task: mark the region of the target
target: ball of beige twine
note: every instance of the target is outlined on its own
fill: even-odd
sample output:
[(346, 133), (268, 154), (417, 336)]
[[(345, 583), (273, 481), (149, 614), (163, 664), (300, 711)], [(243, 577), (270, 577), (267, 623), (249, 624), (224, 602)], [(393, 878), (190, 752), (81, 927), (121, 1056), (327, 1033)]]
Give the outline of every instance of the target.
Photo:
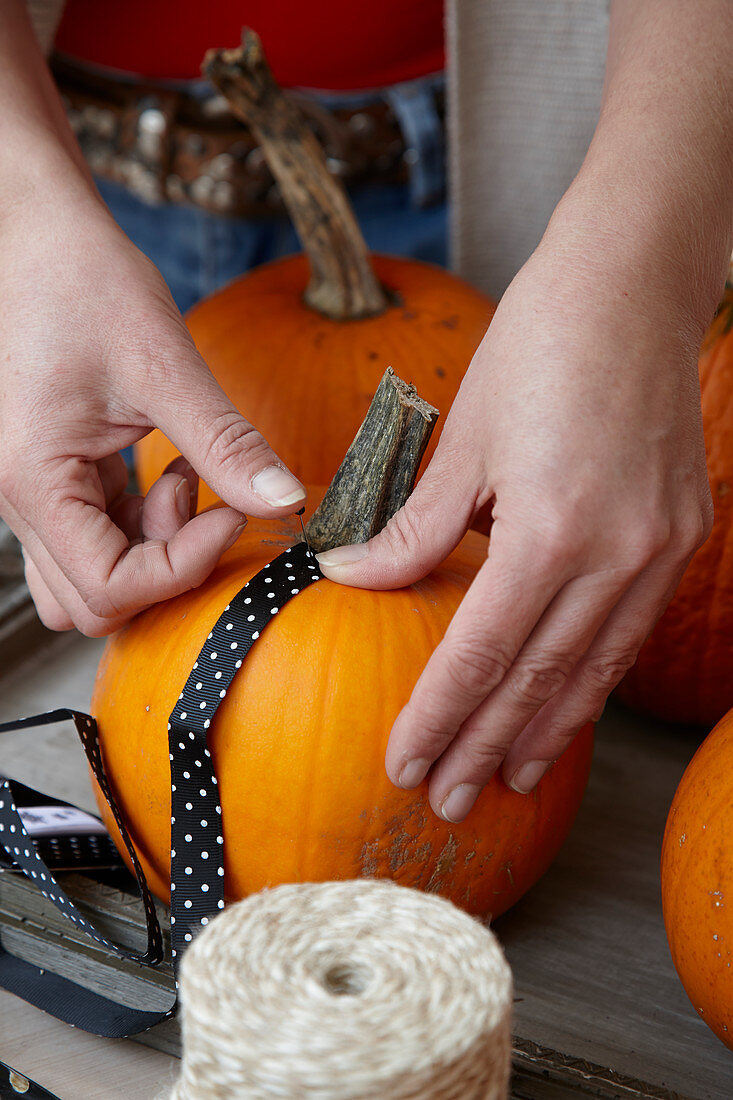
[(181, 985), (184, 1054), (181, 1073), (169, 1100), (301, 1100), (504, 1100), (508, 1094), (512, 989), (511, 973), (492, 932), (448, 902), (386, 881), (355, 881), (279, 886), (225, 909), (195, 940), (183, 959)]

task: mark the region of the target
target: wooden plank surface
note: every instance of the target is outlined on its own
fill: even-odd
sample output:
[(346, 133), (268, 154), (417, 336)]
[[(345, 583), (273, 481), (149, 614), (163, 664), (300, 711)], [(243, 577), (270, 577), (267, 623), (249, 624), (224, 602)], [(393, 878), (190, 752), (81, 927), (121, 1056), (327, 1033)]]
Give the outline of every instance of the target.
[[(564, 1098), (577, 1093), (549, 1079), (565, 1058), (569, 1077), (588, 1082), (588, 1095), (615, 1097), (678, 1095), (693, 1100), (729, 1100), (733, 1095), (733, 1058), (692, 1010), (674, 972), (667, 949), (658, 898), (658, 855), (667, 806), (696, 743), (694, 735), (636, 717), (612, 705), (599, 725), (597, 749), (589, 791), (571, 837), (550, 872), (496, 927), (516, 976), (515, 1035), (536, 1073), (519, 1082), (515, 1096)], [(75, 1032), (0, 991), (0, 1058), (26, 1071), (67, 1100), (156, 1099), (175, 1073), (176, 1060), (131, 1042), (103, 1040)], [(102, 643), (74, 636), (61, 641), (0, 679), (0, 721), (64, 705), (88, 709), (92, 678)], [(0, 736), (0, 768), (29, 784), (93, 809), (94, 805), (81, 752), (71, 725)]]

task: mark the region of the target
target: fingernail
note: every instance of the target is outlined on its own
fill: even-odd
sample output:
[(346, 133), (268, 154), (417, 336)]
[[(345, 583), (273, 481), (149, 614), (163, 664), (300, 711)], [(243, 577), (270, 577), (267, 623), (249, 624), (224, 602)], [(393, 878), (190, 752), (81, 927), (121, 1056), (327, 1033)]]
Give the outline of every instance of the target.
[(368, 544), (348, 544), (315, 555), (320, 565), (328, 567), (350, 565), (364, 558), (368, 552)]
[(461, 822), (467, 816), (474, 804), (481, 788), (474, 784), (463, 783), (455, 787), (444, 800), (440, 807), (441, 814), (445, 820), (454, 823)]
[(224, 549), (225, 550), (229, 549), (237, 540), (247, 525), (247, 520), (245, 519), (235, 530), (227, 543), (225, 544)]
[(532, 791), (533, 789), (548, 769), (550, 762), (546, 761), (531, 761), (518, 768), (510, 780), (509, 786), (518, 793), (526, 794)]
[(291, 475), (288, 471), (277, 465), (270, 465), (259, 471), (252, 479), (252, 489), (269, 504), (280, 507), (297, 503), (303, 501), (306, 496), (306, 491), (299, 481)]
[(431, 762), (424, 758), (416, 758), (406, 762), (399, 775), (398, 782), (400, 787), (407, 789), (412, 789), (418, 786), (424, 779), (430, 766)]
[(190, 516), (191, 495), (189, 483), (184, 477), (177, 484), (175, 490), (175, 497), (176, 507), (182, 519), (187, 521)]

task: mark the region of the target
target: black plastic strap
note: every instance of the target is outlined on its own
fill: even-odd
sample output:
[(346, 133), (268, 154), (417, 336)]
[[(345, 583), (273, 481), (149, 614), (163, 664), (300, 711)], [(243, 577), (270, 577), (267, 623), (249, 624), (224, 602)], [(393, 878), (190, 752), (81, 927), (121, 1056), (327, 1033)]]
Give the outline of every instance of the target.
[[(180, 956), (202, 926), (224, 906), (224, 842), (218, 786), (207, 744), (207, 732), (215, 713), (251, 646), (285, 604), (321, 576), (314, 558), (304, 543), (286, 550), (247, 583), (224, 610), (210, 632), (169, 720), (172, 803), (171, 842), (171, 930), (174, 969), (177, 973)], [(103, 937), (83, 918), (40, 857), (18, 814), (12, 779), (0, 779), (0, 844), (12, 859), (77, 928), (117, 955), (153, 966), (163, 958), (162, 937), (151, 893), (104, 773), (96, 723), (91, 716), (72, 710), (60, 709), (45, 714), (0, 724), (0, 733), (68, 720), (73, 720), (94, 775), (113, 814), (134, 867), (145, 912), (148, 935), (147, 951), (139, 955)], [(99, 1035), (121, 1037), (144, 1031), (174, 1014), (176, 1002), (165, 1012), (147, 1012), (121, 1005), (12, 955), (0, 939), (0, 986), (69, 1023)]]

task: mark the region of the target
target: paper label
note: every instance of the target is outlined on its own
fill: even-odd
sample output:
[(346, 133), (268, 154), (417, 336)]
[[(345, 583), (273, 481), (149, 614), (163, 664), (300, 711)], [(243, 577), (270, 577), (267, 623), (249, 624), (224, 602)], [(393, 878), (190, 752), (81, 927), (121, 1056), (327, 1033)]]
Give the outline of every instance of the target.
[(82, 835), (106, 835), (106, 830), (102, 823), (92, 815), (78, 808), (52, 805), (41, 805), (32, 807), (18, 807), (18, 811), (28, 834), (32, 837)]

